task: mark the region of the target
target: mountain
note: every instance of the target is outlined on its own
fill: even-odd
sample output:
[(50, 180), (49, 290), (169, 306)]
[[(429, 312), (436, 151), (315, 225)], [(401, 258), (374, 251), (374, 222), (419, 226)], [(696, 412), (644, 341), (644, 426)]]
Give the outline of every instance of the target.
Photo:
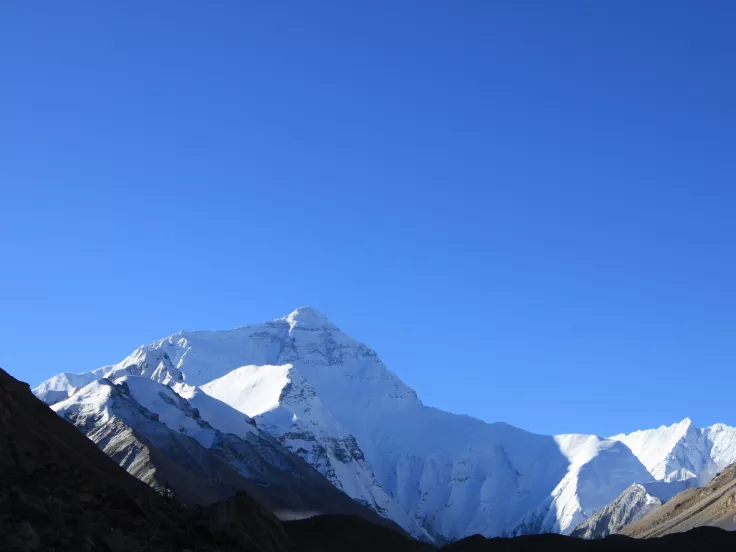
[[(430, 545), (408, 539), (400, 533), (353, 516), (319, 516), (286, 523), (286, 533), (280, 521), (243, 493), (205, 508), (188, 508), (177, 501), (160, 495), (122, 469), (72, 426), (34, 397), (28, 387), (0, 370), (0, 489), (0, 549), (11, 551), (35, 550), (128, 552), (149, 550), (166, 551), (274, 552), (351, 550), (358, 552), (380, 549), (385, 552), (428, 552), (433, 549)], [(469, 537), (442, 549), (447, 552), (558, 550), (650, 552), (668, 551), (730, 550), (736, 545), (736, 534), (711, 527), (701, 527), (692, 531), (639, 540), (618, 536), (589, 541), (551, 534), (502, 539), (486, 539), (479, 536)], [(729, 469), (714, 479), (709, 487), (698, 492), (688, 491), (690, 498), (677, 502), (683, 511), (694, 515), (715, 514), (722, 521), (724, 512), (733, 522), (734, 469)], [(659, 529), (668, 530), (677, 513), (660, 517), (668, 527), (656, 523)]]
[(118, 552), (140, 550), (178, 551), (185, 549), (203, 551), (220, 551), (285, 552), (289, 547), (289, 541), (281, 525), (270, 513), (244, 495), (239, 495), (198, 513), (160, 495), (127, 473), (74, 428), (32, 395), (28, 386), (16, 380), (0, 368), (0, 518), (0, 549), (11, 551), (21, 550), (96, 551)]
[(610, 504), (596, 512), (573, 530), (569, 536), (586, 539), (601, 538), (618, 532), (629, 524), (642, 518), (662, 505), (662, 501), (656, 497), (649, 494), (644, 486), (639, 484), (634, 484), (629, 487)]
[(712, 526), (732, 531), (736, 530), (736, 463), (724, 470), (703, 487), (689, 489), (677, 495), (671, 500), (639, 521), (628, 526), (621, 533), (638, 538), (649, 538), (687, 531), (695, 527)]
[(655, 480), (670, 481), (697, 479), (700, 484), (705, 484), (717, 473), (736, 461), (736, 428), (719, 423), (703, 429), (696, 428), (689, 418), (676, 424), (625, 434), (614, 435), (610, 438), (625, 443), (645, 466)]
[[(347, 495), (401, 526), (413, 536), (441, 543), (475, 534), (494, 536), (550, 532), (568, 532), (593, 513), (609, 503), (631, 484), (651, 481), (654, 477), (637, 456), (646, 457), (647, 445), (634, 454), (621, 435), (612, 440), (589, 435), (540, 436), (502, 423), (490, 423), (424, 406), (414, 391), (389, 370), (372, 349), (348, 336), (317, 311), (305, 306), (278, 320), (222, 331), (185, 331), (141, 347), (119, 363), (82, 374), (60, 374), (33, 390), (51, 405), (79, 392), (80, 388), (104, 377), (113, 380), (126, 376), (141, 376), (166, 385), (181, 394), (210, 395), (253, 419), (257, 426), (307, 462)], [(722, 440), (724, 457), (736, 449), (727, 442), (727, 431)], [(217, 414), (200, 414), (215, 428)]]
[(252, 419), (197, 389), (178, 384), (179, 395), (170, 387), (141, 376), (125, 376), (114, 380), (104, 378), (93, 382), (78, 390), (70, 397), (51, 406), (56, 413), (74, 425), (128, 472), (160, 492), (172, 492), (180, 499), (190, 504), (208, 505), (244, 490), (282, 519), (298, 519), (324, 513), (337, 513), (358, 515), (380, 524), (384, 519), (352, 500), (333, 486), (311, 466), (255, 427)]

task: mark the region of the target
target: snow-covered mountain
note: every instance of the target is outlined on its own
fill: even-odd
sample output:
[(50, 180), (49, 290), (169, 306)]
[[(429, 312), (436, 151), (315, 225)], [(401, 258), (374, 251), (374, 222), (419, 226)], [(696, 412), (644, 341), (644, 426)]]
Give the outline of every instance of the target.
[(629, 525), (641, 519), (680, 493), (697, 486), (707, 484), (720, 472), (736, 462), (736, 429), (719, 423), (705, 428), (698, 428), (687, 418), (679, 423), (657, 428), (616, 435), (609, 438), (626, 444), (645, 466), (651, 475), (652, 481), (634, 485), (625, 491), (611, 503), (598, 511), (575, 529), (571, 534), (585, 538), (598, 538), (614, 532), (619, 532)]
[[(36, 395), (52, 405), (102, 377), (142, 376), (170, 386), (183, 396), (211, 396), (253, 418), (258, 426), (313, 466), (340, 490), (416, 535), (444, 542), (478, 533), (491, 536), (553, 531), (566, 533), (633, 484), (648, 481), (654, 478), (647, 443), (633, 452), (624, 435), (611, 440), (587, 435), (542, 436), (501, 423), (490, 424), (467, 416), (456, 415), (423, 405), (414, 391), (389, 370), (372, 349), (346, 335), (316, 310), (306, 307), (274, 321), (223, 331), (185, 331), (140, 348), (120, 363), (79, 375), (61, 374), (35, 388)], [(719, 459), (736, 452), (730, 429), (723, 427), (717, 444)], [(201, 408), (203, 418), (217, 428), (218, 412), (207, 413)]]
[(736, 428), (721, 424), (717, 424), (701, 429), (694, 426), (690, 419), (687, 418), (679, 423), (654, 429), (638, 431), (628, 434), (619, 434), (609, 438), (625, 443), (645, 466), (655, 480), (662, 481), (681, 481), (695, 478), (700, 485), (706, 484), (719, 472), (736, 461)]

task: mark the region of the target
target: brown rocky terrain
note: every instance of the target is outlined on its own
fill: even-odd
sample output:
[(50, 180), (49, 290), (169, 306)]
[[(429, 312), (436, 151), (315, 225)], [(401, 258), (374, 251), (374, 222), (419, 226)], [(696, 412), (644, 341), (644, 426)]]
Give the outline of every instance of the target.
[(736, 464), (733, 464), (717, 475), (710, 483), (703, 487), (689, 489), (678, 494), (665, 504), (642, 519), (624, 528), (620, 533), (639, 538), (648, 538), (687, 531), (696, 527), (711, 526), (729, 530), (736, 529)]

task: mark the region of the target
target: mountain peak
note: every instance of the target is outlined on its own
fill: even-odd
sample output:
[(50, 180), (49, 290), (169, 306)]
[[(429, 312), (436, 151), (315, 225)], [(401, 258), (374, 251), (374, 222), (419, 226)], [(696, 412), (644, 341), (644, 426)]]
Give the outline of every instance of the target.
[(336, 329), (334, 325), (330, 323), (326, 317), (314, 308), (309, 306), (304, 306), (298, 308), (283, 319), (288, 322), (292, 330), (295, 328), (310, 329), (318, 329), (327, 328)]
[(688, 428), (693, 425), (692, 420), (688, 417), (687, 417), (675, 425), (679, 426), (678, 427), (687, 429)]

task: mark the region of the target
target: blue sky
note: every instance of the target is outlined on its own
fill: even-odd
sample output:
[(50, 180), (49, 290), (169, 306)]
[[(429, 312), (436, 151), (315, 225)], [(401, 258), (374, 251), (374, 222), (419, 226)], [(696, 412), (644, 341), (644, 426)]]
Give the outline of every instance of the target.
[(81, 372), (119, 360), (139, 345), (184, 329), (227, 328), (282, 316), (301, 305), (313, 305), (350, 334), (371, 345), (427, 404), (541, 432), (616, 433), (691, 418), (698, 424), (736, 423), (732, 394), (736, 380), (736, 33), (736, 8), (732, 2), (627, 1), (495, 2), (161, 2), (5, 2), (0, 11), (0, 287), (0, 366), (33, 384), (61, 371)]

